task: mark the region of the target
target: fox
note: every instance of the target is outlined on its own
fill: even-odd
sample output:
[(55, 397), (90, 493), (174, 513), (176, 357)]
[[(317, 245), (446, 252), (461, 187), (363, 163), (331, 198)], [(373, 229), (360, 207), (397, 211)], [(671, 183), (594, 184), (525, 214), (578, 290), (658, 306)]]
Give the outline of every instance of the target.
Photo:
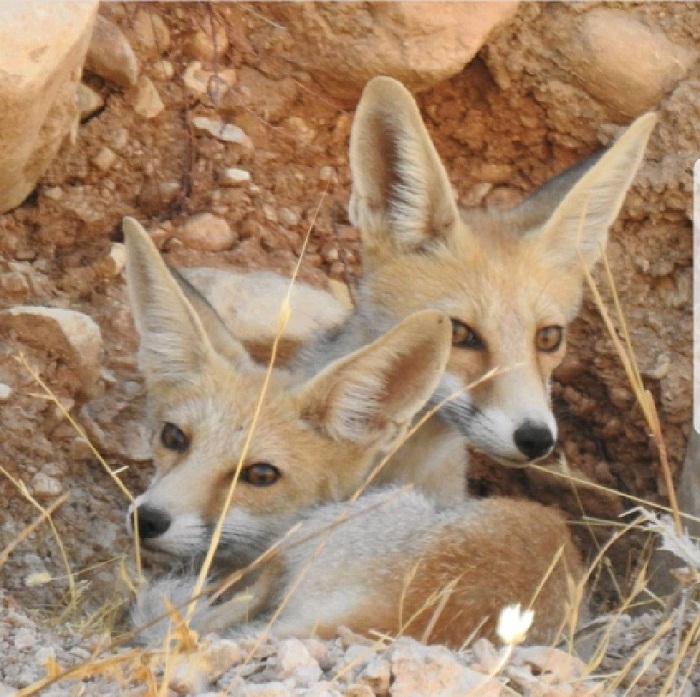
[[(458, 647), (472, 635), (494, 636), (498, 611), (513, 602), (534, 608), (531, 640), (552, 641), (567, 627), (576, 606), (583, 568), (562, 513), (536, 503), (498, 498), (468, 501), (446, 510), (418, 489), (389, 485), (367, 489), (377, 458), (386, 457), (401, 441), (441, 381), (451, 351), (452, 326), (446, 314), (432, 308), (411, 314), (375, 340), (336, 360), (311, 377), (279, 367), (269, 373), (209, 314), (206, 328), (179, 278), (170, 271), (145, 231), (135, 219), (125, 218), (123, 226), (126, 247), (128, 292), (139, 340), (138, 362), (145, 379), (149, 419), (153, 425), (153, 456), (156, 473), (147, 490), (132, 502), (126, 524), (143, 546), (196, 566), (206, 556), (219, 516), (224, 518), (213, 564), (217, 575), (248, 568), (274, 547), (276, 553), (221, 602), (198, 601), (191, 626), (201, 633), (216, 631), (233, 636), (260, 630), (274, 618), (272, 632), (279, 637), (314, 635), (331, 638), (342, 625), (360, 633), (402, 634)], [(193, 574), (150, 582), (138, 595), (131, 612), (132, 624), (151, 642), (166, 632), (164, 597), (176, 606), (188, 600), (196, 584)]]
[(567, 327), (580, 310), (586, 271), (592, 269), (604, 251), (609, 233), (643, 157), (657, 115), (648, 113), (637, 118), (612, 146), (571, 167), (510, 210), (480, 209), (460, 210), (446, 171), (410, 92), (398, 81), (381, 75), (368, 82), (359, 101), (350, 133), (350, 165), (352, 185), (349, 207), (349, 220), (361, 233), (363, 270), (356, 309), (343, 324), (321, 334), (302, 353), (300, 363), (312, 372), (379, 336), (399, 320), (420, 309), (439, 309), (451, 318), (452, 348), (446, 371), (426, 408), (431, 409), (456, 393), (415, 433), (379, 474), (378, 483), (412, 483), (447, 507), (467, 496), (468, 444), (503, 466), (523, 467), (550, 454), (557, 440), (557, 426), (550, 399), (552, 373), (565, 356)]

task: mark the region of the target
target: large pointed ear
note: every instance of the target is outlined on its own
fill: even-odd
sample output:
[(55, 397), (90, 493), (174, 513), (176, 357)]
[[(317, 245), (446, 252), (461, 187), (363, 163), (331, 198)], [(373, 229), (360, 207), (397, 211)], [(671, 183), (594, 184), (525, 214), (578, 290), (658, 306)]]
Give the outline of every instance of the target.
[[(122, 221), (127, 253), (127, 283), (134, 320), (140, 336), (139, 363), (149, 385), (197, 380), (215, 358), (215, 351), (197, 314), (183, 293), (146, 231), (135, 219), (127, 217)], [(241, 360), (247, 360), (247, 355), (241, 346)]]
[(549, 258), (559, 265), (571, 267), (579, 266), (579, 251), (587, 268), (591, 268), (598, 260), (607, 242), (608, 230), (618, 215), (628, 189), (641, 163), (647, 142), (656, 122), (656, 114), (648, 113), (638, 118), (613, 145), (593, 162), (588, 170), (576, 182), (537, 234)]
[(362, 233), (365, 252), (371, 264), (373, 256), (392, 248), (399, 251), (411, 251), (424, 248), (436, 241), (449, 242), (457, 225), (459, 214), (450, 182), (421, 117), (414, 99), (402, 84), (389, 77), (378, 77), (371, 80), (365, 87), (355, 115), (350, 138), (350, 166), (353, 180), (350, 204), (350, 220)]
[(332, 364), (302, 387), (299, 395), (304, 416), (315, 426), (323, 429), (334, 438), (361, 444), (373, 442), (380, 438), (398, 434), (427, 402), (443, 374), (451, 349), (451, 327), (449, 319), (439, 311), (427, 310), (409, 316), (389, 332), (368, 346)]

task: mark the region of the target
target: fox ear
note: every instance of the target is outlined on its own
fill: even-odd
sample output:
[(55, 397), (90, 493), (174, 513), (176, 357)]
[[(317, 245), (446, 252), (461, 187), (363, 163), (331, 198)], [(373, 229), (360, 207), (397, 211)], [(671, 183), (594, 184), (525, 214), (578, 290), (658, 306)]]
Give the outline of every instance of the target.
[(307, 420), (322, 428), (334, 438), (361, 444), (375, 442), (379, 438), (396, 437), (426, 403), (435, 389), (444, 371), (449, 356), (451, 344), (451, 326), (448, 318), (439, 311), (427, 310), (410, 316), (386, 334), (368, 346), (332, 364), (303, 387), (300, 393), (302, 412)]
[(419, 250), (436, 241), (450, 242), (459, 218), (459, 214), (450, 182), (412, 96), (402, 84), (389, 77), (376, 77), (366, 85), (357, 109), (350, 136), (350, 165), (352, 176), (352, 193), (350, 203), (350, 219), (362, 232), (366, 256), (371, 263), (373, 257), (390, 250), (407, 251)]
[(638, 118), (609, 149), (591, 159), (589, 168), (576, 182), (556, 208), (537, 235), (545, 248), (547, 256), (559, 265), (571, 267), (579, 265), (579, 251), (587, 268), (591, 268), (598, 260), (607, 243), (608, 230), (618, 215), (626, 194), (641, 163), (647, 142), (656, 122), (656, 114), (648, 113)]
[[(127, 281), (131, 305), (136, 326), (140, 336), (139, 363), (149, 384), (195, 380), (205, 371), (208, 364), (215, 360), (215, 350), (195, 310), (187, 299), (144, 228), (133, 218), (125, 217), (123, 223), (123, 228), (127, 253)], [(240, 347), (239, 360), (248, 360), (244, 349)]]

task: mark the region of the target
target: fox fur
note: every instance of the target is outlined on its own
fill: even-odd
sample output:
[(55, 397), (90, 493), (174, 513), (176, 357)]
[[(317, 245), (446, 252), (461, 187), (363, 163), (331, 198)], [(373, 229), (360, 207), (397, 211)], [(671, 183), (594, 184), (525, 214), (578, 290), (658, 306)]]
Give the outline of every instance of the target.
[(360, 283), (357, 308), (341, 327), (329, 330), (308, 348), (300, 364), (311, 373), (379, 336), (403, 318), (423, 308), (439, 309), (450, 317), (454, 325), (453, 345), (446, 371), (428, 406), (432, 407), (451, 395), (456, 395), (406, 443), (380, 474), (379, 483), (413, 483), (444, 506), (457, 503), (466, 496), (467, 443), (504, 465), (521, 467), (552, 452), (558, 429), (550, 404), (550, 378), (565, 354), (567, 326), (577, 314), (582, 300), (584, 269), (595, 265), (606, 245), (609, 228), (615, 220), (640, 163), (656, 118), (652, 113), (641, 116), (609, 147), (559, 175), (512, 210), (459, 210), (450, 182), (412, 96), (400, 83), (386, 76), (368, 82), (356, 111), (350, 139), (351, 194), (350, 219), (362, 234), (364, 276)]
[[(129, 293), (140, 340), (139, 363), (146, 380), (150, 416), (154, 423), (155, 476), (147, 491), (136, 499), (128, 517), (130, 530), (136, 520), (141, 544), (185, 560), (199, 561), (208, 549), (217, 520), (225, 516), (215, 559), (219, 572), (247, 567), (281, 538), (286, 538), (277, 553), (233, 597), (218, 604), (199, 603), (192, 622), (197, 629), (233, 634), (260, 629), (276, 610), (281, 610), (271, 630), (280, 636), (307, 635), (331, 636), (341, 624), (363, 633), (375, 630), (458, 646), (473, 634), (492, 636), (499, 609), (510, 603), (531, 604), (535, 612), (532, 640), (553, 641), (566, 626), (576, 601), (575, 586), (581, 575), (580, 564), (562, 515), (535, 503), (496, 499), (468, 502), (445, 511), (421, 492), (394, 487), (377, 488), (354, 499), (374, 463), (400, 441), (441, 380), (450, 351), (452, 331), (448, 317), (434, 309), (414, 313), (374, 341), (336, 360), (312, 377), (274, 369), (256, 420), (254, 415), (265, 381), (265, 372), (205, 309), (192, 306), (181, 284), (165, 265), (147, 234), (134, 219), (124, 219)], [(152, 622), (165, 612), (164, 596), (177, 605), (187, 600), (194, 587), (194, 577), (153, 582), (139, 594), (131, 617), (136, 627)], [(162, 622), (149, 628), (151, 639), (166, 632)], [(206, 329), (198, 311), (206, 314)]]

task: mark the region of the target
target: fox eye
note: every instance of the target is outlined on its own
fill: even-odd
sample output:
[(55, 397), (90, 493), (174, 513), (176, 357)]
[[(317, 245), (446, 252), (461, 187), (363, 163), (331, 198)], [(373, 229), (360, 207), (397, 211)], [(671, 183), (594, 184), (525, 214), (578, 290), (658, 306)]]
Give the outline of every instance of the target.
[(277, 482), (281, 476), (281, 474), (278, 468), (268, 463), (263, 462), (251, 465), (243, 468), (240, 477), (242, 481), (257, 487), (267, 487)]
[(539, 351), (551, 353), (559, 349), (563, 339), (563, 327), (554, 325), (552, 326), (542, 327), (537, 331), (536, 338), (536, 346)]
[(484, 342), (472, 328), (466, 324), (456, 319), (451, 319), (452, 329), (452, 345), (459, 348), (480, 349), (484, 349)]
[(185, 452), (189, 446), (189, 439), (181, 429), (173, 423), (167, 422), (164, 425), (161, 431), (160, 438), (160, 442), (166, 449), (181, 453)]

